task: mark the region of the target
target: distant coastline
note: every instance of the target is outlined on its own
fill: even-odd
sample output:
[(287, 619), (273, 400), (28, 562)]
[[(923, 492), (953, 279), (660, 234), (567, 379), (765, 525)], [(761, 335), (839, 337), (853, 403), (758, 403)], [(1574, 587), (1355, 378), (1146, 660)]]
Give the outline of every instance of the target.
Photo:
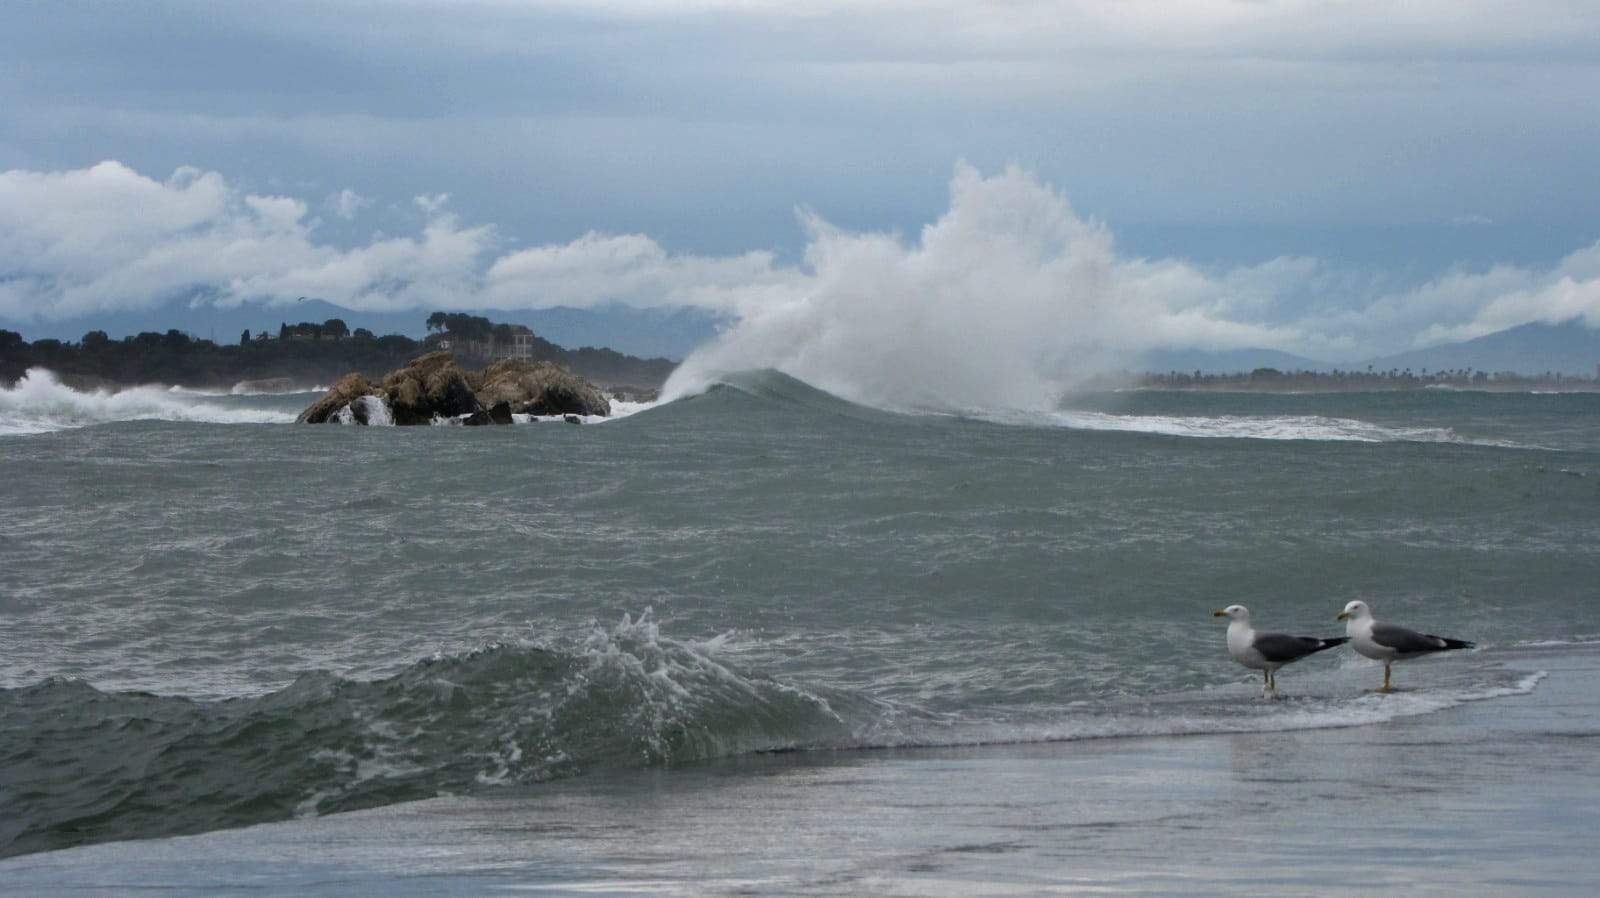
[(395, 334), (378, 336), (362, 329), (351, 331), (338, 319), (281, 326), (278, 334), (244, 332), (237, 343), (221, 344), (173, 329), (164, 333), (146, 332), (113, 341), (102, 331), (90, 331), (78, 342), (44, 339), (27, 342), (16, 332), (0, 329), (0, 385), (13, 386), (31, 367), (49, 369), (68, 385), (83, 389), (117, 389), (151, 383), (217, 391), (268, 383), (276, 390), (324, 387), (351, 371), (376, 378), (424, 353), (446, 348), (468, 365), (482, 365), (507, 355), (551, 361), (600, 386), (613, 390), (650, 392), (658, 390), (678, 363), (666, 358), (645, 359), (594, 346), (571, 349), (546, 341), (521, 326), (498, 324), (473, 316), (436, 313), (429, 318), (430, 335), (421, 340)]
[(1258, 368), (1249, 372), (1229, 373), (1179, 372), (1123, 374), (1121, 385), (1147, 389), (1234, 392), (1375, 392), (1423, 390), (1499, 392), (1600, 392), (1600, 376), (1588, 377), (1551, 371), (1529, 376), (1511, 371), (1488, 372), (1469, 368), (1437, 371), (1402, 369), (1379, 370), (1285, 371), (1273, 368)]

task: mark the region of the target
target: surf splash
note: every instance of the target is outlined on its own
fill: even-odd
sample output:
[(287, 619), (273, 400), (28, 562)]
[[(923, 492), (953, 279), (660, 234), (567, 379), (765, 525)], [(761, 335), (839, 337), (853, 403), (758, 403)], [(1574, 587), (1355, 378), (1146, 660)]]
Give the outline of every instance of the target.
[(781, 290), (763, 288), (740, 302), (740, 320), (711, 344), (692, 354), (669, 380), (662, 394), (669, 399), (701, 390), (729, 372), (773, 368), (852, 401), (881, 408), (918, 408), (955, 411), (978, 407), (1043, 411), (1054, 408), (1063, 390), (1088, 375), (1115, 368), (1138, 351), (1160, 346), (1288, 346), (1298, 335), (1276, 327), (1236, 321), (1239, 305), (1267, 301), (1244, 283), (1222, 283), (1183, 263), (1120, 258), (1105, 226), (1079, 216), (1059, 193), (1015, 166), (989, 178), (962, 164), (951, 181), (949, 210), (910, 243), (890, 234), (846, 232), (811, 214), (803, 219), (808, 239), (803, 272)]
[(198, 394), (176, 392), (161, 386), (140, 386), (113, 392), (104, 390), (82, 391), (63, 384), (55, 374), (45, 369), (32, 368), (12, 388), (0, 388), (0, 434), (30, 434), (121, 421), (152, 420), (238, 424), (247, 423), (289, 423), (295, 415), (269, 409), (229, 407), (215, 403)]
[[(340, 408), (331, 418), (332, 422), (342, 425), (350, 425), (363, 424), (371, 426), (393, 426), (394, 422), (391, 411), (385, 401), (380, 397), (368, 395), (359, 397), (353, 402)], [(359, 405), (359, 415), (355, 406)]]

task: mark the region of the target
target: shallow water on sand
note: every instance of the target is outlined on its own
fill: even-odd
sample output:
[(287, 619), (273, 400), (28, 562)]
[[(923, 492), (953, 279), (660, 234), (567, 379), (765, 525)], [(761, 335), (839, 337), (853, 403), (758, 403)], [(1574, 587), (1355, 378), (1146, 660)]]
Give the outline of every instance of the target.
[(425, 895), (541, 894), (558, 896), (1216, 894), (1282, 895), (1407, 894), (1584, 895), (1600, 875), (1591, 844), (1600, 809), (1585, 799), (1600, 787), (1592, 742), (1600, 736), (1600, 702), (1590, 686), (1600, 674), (1600, 645), (1497, 649), (1495, 661), (1517, 671), (1548, 673), (1536, 692), (1373, 726), (1180, 738), (1135, 737), (1060, 743), (743, 756), (676, 767), (614, 770), (532, 788), (516, 788), (152, 843), (118, 843), (0, 861), (1, 894), (111, 895), (158, 887), (164, 894)]

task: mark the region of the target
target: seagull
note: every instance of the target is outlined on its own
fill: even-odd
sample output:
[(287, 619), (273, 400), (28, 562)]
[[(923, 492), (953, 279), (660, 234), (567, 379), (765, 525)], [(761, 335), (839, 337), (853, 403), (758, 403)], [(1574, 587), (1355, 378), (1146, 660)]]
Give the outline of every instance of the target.
[(1242, 605), (1235, 604), (1216, 612), (1213, 616), (1230, 618), (1227, 634), (1227, 645), (1230, 655), (1246, 668), (1263, 670), (1265, 691), (1276, 693), (1275, 671), (1283, 666), (1324, 650), (1335, 647), (1349, 641), (1347, 637), (1329, 639), (1273, 633), (1257, 633), (1251, 625), (1249, 609)]
[(1390, 681), (1392, 663), (1444, 651), (1475, 648), (1475, 643), (1421, 633), (1392, 624), (1380, 623), (1373, 618), (1370, 608), (1362, 601), (1356, 600), (1348, 603), (1336, 619), (1346, 621), (1346, 631), (1354, 649), (1363, 656), (1384, 662), (1385, 668), (1383, 686), (1377, 691), (1385, 693), (1392, 691)]

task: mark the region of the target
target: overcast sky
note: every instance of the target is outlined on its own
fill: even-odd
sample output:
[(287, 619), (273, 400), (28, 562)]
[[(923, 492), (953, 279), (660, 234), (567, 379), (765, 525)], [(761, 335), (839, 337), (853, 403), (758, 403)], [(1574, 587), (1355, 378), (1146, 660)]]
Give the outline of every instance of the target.
[(689, 304), (752, 320), (809, 302), (815, 310), (878, 303), (884, 316), (920, 316), (931, 272), (984, 270), (986, 280), (942, 303), (979, 309), (1002, 292), (1018, 326), (1067, 325), (1111, 348), (1264, 346), (1329, 358), (1352, 358), (1480, 334), (1532, 320), (1600, 318), (1600, 5), (1581, 2), (861, 2), (474, 2), (82, 3), (6, 0), (0, 21), (0, 325), (36, 330), (174, 302), (287, 303), (309, 294), (358, 310)]

